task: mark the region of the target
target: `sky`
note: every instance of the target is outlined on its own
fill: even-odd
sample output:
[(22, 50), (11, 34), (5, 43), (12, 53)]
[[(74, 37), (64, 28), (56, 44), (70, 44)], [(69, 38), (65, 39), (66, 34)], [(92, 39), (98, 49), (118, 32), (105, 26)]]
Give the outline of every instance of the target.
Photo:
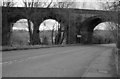
[[(83, 9), (91, 9), (102, 10), (101, 2), (104, 3), (107, 1), (111, 2), (115, 0), (73, 0), (76, 2), (74, 7), (76, 8)], [(27, 31), (27, 25), (24, 23), (20, 23), (18, 22), (23, 22), (24, 21), (25, 23), (25, 20), (19, 20), (16, 24), (15, 22), (13, 29), (26, 29)], [(45, 26), (49, 26), (49, 29), (51, 29), (55, 22), (56, 24), (56, 21), (54, 20), (47, 20), (46, 23), (47, 21), (47, 25)], [(16, 5), (15, 6), (23, 7), (21, 6), (23, 6), (22, 1), (23, 0), (14, 0), (15, 3), (16, 1)], [(98, 25), (99, 27), (98, 28), (103, 30), (103, 29), (107, 28), (106, 27), (105, 23), (102, 23)], [(41, 25), (40, 28), (41, 26), (40, 30), (46, 29), (42, 23)], [(41, 0), (39, 1), (44, 1), (49, 2), (52, 0)], [(65, 0), (68, 1), (73, 1), (71, 0)], [(56, 0), (53, 0), (55, 3)], [(26, 1), (30, 1), (32, 0), (28, 0)], [(58, 0), (58, 1), (62, 1), (60, 0)], [(10, 0), (6, 0), (8, 1)]]

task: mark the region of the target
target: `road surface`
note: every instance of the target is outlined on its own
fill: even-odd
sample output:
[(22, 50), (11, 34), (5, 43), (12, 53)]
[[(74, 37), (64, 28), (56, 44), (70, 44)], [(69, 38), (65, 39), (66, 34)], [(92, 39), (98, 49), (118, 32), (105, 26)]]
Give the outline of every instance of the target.
[(109, 53), (107, 54), (111, 55), (112, 47), (104, 46), (98, 46), (92, 45), (94, 46), (75, 46), (63, 47), (45, 48), (39, 49), (25, 50), (11, 51), (3, 52), (2, 55), (2, 76), (5, 77), (82, 77), (87, 71), (89, 67), (92, 63), (93, 62), (104, 53)]

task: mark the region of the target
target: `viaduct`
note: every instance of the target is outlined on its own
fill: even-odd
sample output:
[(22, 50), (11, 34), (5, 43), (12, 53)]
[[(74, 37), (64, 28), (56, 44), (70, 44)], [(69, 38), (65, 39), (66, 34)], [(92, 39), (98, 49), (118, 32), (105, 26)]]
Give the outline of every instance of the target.
[(20, 19), (27, 19), (27, 18), (32, 21), (32, 22), (34, 26), (33, 30), (34, 29), (33, 33), (35, 44), (39, 44), (37, 43), (39, 40), (39, 27), (42, 22), (47, 19), (53, 19), (57, 21), (64, 26), (62, 26), (64, 33), (65, 31), (66, 35), (67, 44), (70, 44), (79, 43), (79, 38), (77, 38), (77, 35), (81, 35), (82, 36), (80, 40), (84, 43), (84, 42), (88, 43), (92, 42), (91, 41), (93, 30), (99, 23), (106, 22), (113, 22), (119, 24), (120, 24), (120, 19), (119, 21), (120, 16), (120, 12), (115, 11), (111, 11), (95, 10), (78, 9), (66, 8), (34, 8), (16, 7), (2, 7), (2, 40), (2, 45), (8, 45), (9, 43), (10, 35), (11, 27), (12, 29), (11, 23), (14, 23)]

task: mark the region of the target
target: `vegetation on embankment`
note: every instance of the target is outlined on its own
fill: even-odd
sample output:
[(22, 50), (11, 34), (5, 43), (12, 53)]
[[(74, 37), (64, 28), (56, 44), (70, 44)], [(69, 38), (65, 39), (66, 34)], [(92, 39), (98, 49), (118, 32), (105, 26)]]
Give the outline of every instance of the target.
[(118, 51), (118, 75), (120, 78), (120, 48)]
[(116, 48), (113, 50), (114, 62), (116, 62), (112, 64), (115, 64), (115, 69), (117, 73), (117, 76), (120, 77), (120, 49)]
[[(27, 31), (21, 30), (16, 30), (12, 32), (11, 35), (11, 44), (10, 42), (11, 46), (18, 46), (25, 45), (29, 45), (29, 35)], [(114, 42), (114, 38), (109, 31), (105, 30), (96, 30), (95, 32), (94, 30), (93, 39), (92, 40), (94, 44), (97, 43), (95, 44), (100, 44), (113, 43)], [(49, 30), (47, 31), (40, 31), (40, 35), (41, 43), (47, 45), (49, 45), (50, 44), (51, 46), (51, 31)], [(56, 33), (56, 31), (54, 35), (58, 34)]]

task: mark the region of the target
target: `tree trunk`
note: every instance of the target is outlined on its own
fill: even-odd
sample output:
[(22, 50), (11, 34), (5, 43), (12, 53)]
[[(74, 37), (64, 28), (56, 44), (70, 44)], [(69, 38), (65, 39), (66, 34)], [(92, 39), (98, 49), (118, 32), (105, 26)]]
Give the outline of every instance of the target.
[(63, 32), (63, 36), (61, 37), (60, 44), (62, 44), (65, 37), (65, 32)]
[(54, 28), (52, 31), (51, 37), (52, 45), (53, 43), (53, 38)]
[(34, 27), (33, 34), (32, 38), (33, 36), (32, 41), (32, 45), (37, 45), (41, 44), (41, 42), (39, 36), (39, 25), (38, 27), (35, 23)]
[(58, 35), (57, 33), (55, 40), (55, 44), (60, 44), (61, 34), (61, 29), (59, 27), (58, 31)]
[(29, 35), (29, 39), (31, 45), (33, 41), (32, 38), (32, 34), (31, 23), (29, 19), (27, 19), (28, 25)]

